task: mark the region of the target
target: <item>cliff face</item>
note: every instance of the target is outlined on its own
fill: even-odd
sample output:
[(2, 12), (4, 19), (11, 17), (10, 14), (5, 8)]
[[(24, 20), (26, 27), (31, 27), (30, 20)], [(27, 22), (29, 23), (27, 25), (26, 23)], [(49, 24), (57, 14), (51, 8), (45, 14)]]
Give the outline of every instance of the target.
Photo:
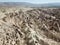
[(55, 8), (46, 8), (40, 9), (42, 8), (38, 9), (39, 8), (33, 9), (35, 8), (31, 9), (27, 8), (20, 9), (16, 8), (14, 11), (12, 8), (7, 9), (3, 9), (3, 7), (0, 11), (0, 45), (60, 45), (60, 9), (55, 9), (57, 8), (53, 9)]

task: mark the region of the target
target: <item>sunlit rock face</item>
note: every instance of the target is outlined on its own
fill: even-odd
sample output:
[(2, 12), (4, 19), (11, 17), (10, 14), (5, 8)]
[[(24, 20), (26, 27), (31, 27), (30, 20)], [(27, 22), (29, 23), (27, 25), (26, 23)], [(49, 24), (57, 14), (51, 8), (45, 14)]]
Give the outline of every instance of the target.
[(55, 9), (51, 8), (22, 8), (24, 9), (20, 8), (15, 8), (17, 9), (13, 8), (1, 8), (0, 11), (0, 45), (60, 45), (60, 9), (59, 9), (53, 8)]

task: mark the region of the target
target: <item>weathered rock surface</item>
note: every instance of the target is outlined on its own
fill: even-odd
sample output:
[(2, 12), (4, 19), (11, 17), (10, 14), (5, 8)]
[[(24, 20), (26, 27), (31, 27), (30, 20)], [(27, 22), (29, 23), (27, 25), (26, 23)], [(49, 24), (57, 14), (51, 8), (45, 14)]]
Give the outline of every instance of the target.
[(26, 8), (27, 9), (22, 8), (24, 9), (19, 9), (17, 8), (14, 10), (11, 8), (7, 9), (1, 9), (0, 12), (0, 45), (60, 45), (60, 9), (56, 9), (55, 7), (55, 9), (51, 8), (46, 8), (44, 9), (45, 8), (41, 9), (42, 8), (38, 9), (39, 8), (34, 9)]

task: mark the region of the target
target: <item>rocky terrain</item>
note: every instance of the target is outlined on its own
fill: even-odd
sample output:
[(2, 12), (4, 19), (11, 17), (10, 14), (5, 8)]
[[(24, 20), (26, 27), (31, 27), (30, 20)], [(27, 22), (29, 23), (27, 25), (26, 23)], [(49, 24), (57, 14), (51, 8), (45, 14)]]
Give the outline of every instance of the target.
[(18, 8), (14, 8), (16, 7), (12, 8), (8, 8), (4, 7), (5, 8), (0, 7), (0, 45), (60, 45), (60, 9), (58, 8), (19, 8), (21, 7)]

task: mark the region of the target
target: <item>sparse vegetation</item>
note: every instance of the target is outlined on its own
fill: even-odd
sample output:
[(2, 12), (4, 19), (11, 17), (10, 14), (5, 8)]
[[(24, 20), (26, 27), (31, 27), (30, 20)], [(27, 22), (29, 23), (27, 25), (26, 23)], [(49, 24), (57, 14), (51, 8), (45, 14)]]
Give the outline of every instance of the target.
[(1, 16), (0, 19), (0, 45), (60, 45), (60, 9), (56, 8), (24, 8), (22, 9), (17, 7), (16, 9), (14, 8), (12, 8), (2, 9), (2, 12), (0, 10), (0, 14), (1, 13), (3, 14), (0, 15)]

